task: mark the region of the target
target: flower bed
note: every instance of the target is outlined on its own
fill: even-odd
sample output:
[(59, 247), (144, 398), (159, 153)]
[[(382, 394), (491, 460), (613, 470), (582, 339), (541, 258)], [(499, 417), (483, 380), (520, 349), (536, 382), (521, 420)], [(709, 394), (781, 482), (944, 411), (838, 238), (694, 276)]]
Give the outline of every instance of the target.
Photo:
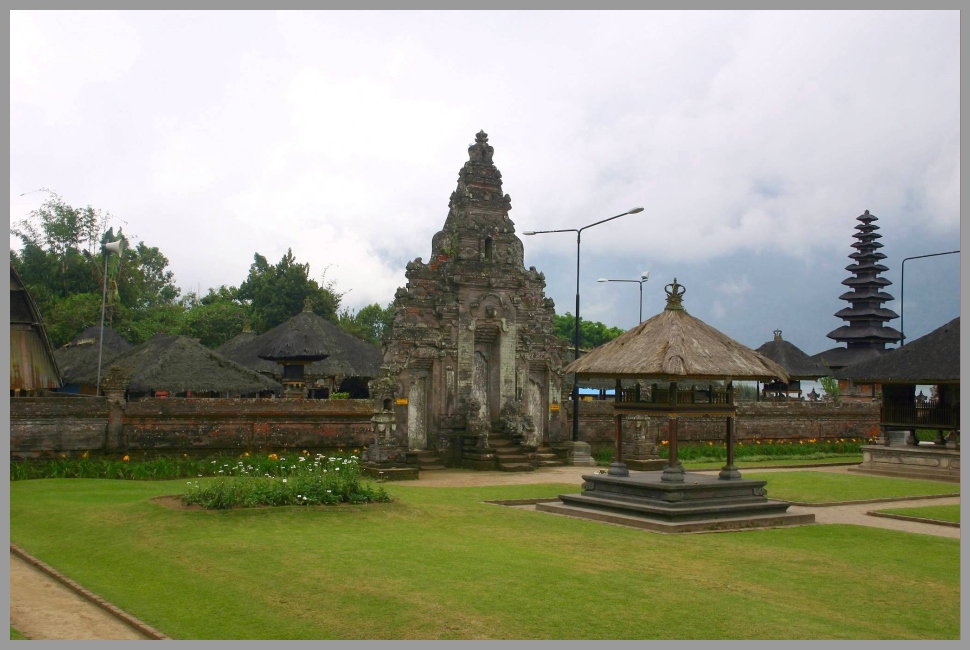
[(208, 509), (224, 509), (239, 507), (298, 505), (303, 506), (349, 503), (385, 502), (391, 500), (382, 487), (374, 488), (370, 482), (363, 483), (356, 455), (345, 458), (319, 454), (312, 456), (308, 454), (286, 457), (271, 454), (265, 458), (269, 463), (249, 457), (231, 464), (212, 461), (213, 469), (219, 476), (213, 481), (189, 481), (187, 491), (180, 496), (184, 504), (201, 506)]
[[(735, 459), (759, 460), (795, 457), (808, 459), (860, 454), (862, 445), (874, 443), (876, 438), (790, 439), (758, 438), (739, 442), (735, 445)], [(725, 445), (712, 442), (705, 443), (687, 443), (678, 445), (678, 461), (702, 462), (726, 460), (727, 454)], [(669, 444), (665, 439), (661, 443), (659, 454), (661, 458), (669, 458)]]

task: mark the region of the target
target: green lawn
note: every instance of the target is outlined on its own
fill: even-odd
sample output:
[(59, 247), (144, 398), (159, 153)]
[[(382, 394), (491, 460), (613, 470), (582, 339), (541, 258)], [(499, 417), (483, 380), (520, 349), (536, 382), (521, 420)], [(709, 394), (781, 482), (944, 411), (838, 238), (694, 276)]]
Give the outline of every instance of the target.
[(10, 630), (10, 640), (27, 640), (27, 637), (26, 637), (14, 628), (11, 625)]
[(227, 511), (170, 510), (148, 500), (154, 496), (180, 493), (186, 481), (61, 480), (12, 481), (10, 500), (11, 541), (167, 635), (185, 639), (300, 639), (356, 638), (722, 639), (959, 638), (959, 609), (937, 607), (959, 599), (959, 540), (845, 525), (679, 536), (665, 535), (483, 503), (487, 499), (537, 498), (578, 491), (578, 485), (553, 484), (478, 488), (431, 488), (405, 484), (384, 484), (394, 503), (317, 508), (286, 507)]
[(960, 522), (960, 504), (950, 505), (927, 506), (903, 508), (885, 509), (878, 510), (878, 512), (916, 517), (958, 523)]
[(743, 473), (744, 478), (768, 481), (767, 489), (769, 497), (785, 500), (802, 502), (821, 503), (864, 500), (893, 497), (913, 497), (940, 494), (960, 493), (959, 485), (950, 483), (848, 474), (840, 474), (824, 472), (795, 471), (791, 472), (776, 472), (761, 474), (750, 472)]

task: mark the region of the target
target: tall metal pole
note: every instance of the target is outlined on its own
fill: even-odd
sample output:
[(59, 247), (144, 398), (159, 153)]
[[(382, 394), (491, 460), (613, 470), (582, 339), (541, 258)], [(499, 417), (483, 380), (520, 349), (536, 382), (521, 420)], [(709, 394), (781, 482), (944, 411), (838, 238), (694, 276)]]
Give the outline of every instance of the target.
[(101, 315), (100, 328), (99, 356), (98, 360), (97, 383), (96, 388), (97, 394), (100, 394), (100, 382), (102, 362), (104, 322), (107, 284), (107, 272), (109, 252), (104, 250), (105, 263), (103, 279), (103, 294)]
[[(530, 235), (564, 232), (577, 232), (577, 252), (576, 303), (574, 343), (574, 360), (578, 360), (579, 356), (580, 326), (580, 258), (581, 232), (586, 229), (618, 218), (626, 215), (642, 212), (643, 208), (639, 206), (623, 213), (606, 219), (601, 220), (578, 229), (562, 229), (542, 231), (524, 231), (524, 235)], [(574, 372), (572, 397), (573, 407), (573, 421), (572, 442), (579, 442), (579, 399), (578, 376)]]
[(638, 324), (642, 322), (642, 309), (643, 287), (643, 280), (639, 284), (640, 295), (639, 300), (639, 317)]
[[(578, 360), (579, 356), (580, 330), (580, 255), (581, 229), (577, 230), (577, 259), (575, 325), (574, 348), (574, 360)], [(579, 398), (578, 375), (574, 372), (572, 398), (573, 404), (572, 437), (572, 441), (576, 443), (579, 439)]]
[(900, 314), (900, 329), (902, 336), (900, 347), (905, 346), (904, 311), (905, 270), (905, 264), (908, 260), (953, 254), (959, 254), (960, 250), (952, 251), (904, 258), (901, 265)]

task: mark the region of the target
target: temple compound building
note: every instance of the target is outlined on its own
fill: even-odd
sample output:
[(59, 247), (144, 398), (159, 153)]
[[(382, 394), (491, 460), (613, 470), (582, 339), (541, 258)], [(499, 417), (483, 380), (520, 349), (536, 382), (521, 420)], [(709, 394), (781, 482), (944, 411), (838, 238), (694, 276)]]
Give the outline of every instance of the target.
[(420, 257), (406, 265), (407, 287), (397, 289), (394, 302), (396, 313), (391, 331), (386, 340), (382, 375), (393, 388), (397, 439), (411, 450), (447, 451), (462, 443), (488, 450), (488, 436), (502, 433), (526, 445), (541, 447), (545, 442), (558, 440), (561, 386), (560, 344), (553, 331), (554, 302), (544, 295), (545, 275), (523, 265), (523, 246), (509, 217), (511, 198), (502, 191), (502, 175), (493, 163), (493, 149), (483, 131), (468, 148), (469, 159), (461, 169), (443, 228), (433, 236), (431, 259), (424, 263)]

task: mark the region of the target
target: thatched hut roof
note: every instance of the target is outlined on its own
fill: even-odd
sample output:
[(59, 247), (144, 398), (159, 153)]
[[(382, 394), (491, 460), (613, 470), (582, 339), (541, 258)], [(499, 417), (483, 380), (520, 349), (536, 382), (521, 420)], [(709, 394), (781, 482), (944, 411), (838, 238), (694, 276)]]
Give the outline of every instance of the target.
[[(63, 383), (70, 384), (96, 386), (98, 382), (97, 378), (99, 349), (101, 330), (98, 324), (86, 329), (65, 345), (55, 350), (54, 355), (61, 370)], [(131, 344), (114, 331), (111, 327), (106, 325), (104, 329), (103, 349), (101, 363), (102, 375), (114, 358), (131, 348)]]
[(756, 349), (758, 353), (779, 364), (788, 372), (790, 379), (794, 380), (807, 379), (815, 379), (829, 375), (829, 370), (825, 365), (810, 358), (807, 354), (791, 343), (782, 339), (781, 330), (774, 330), (775, 338)]
[(245, 331), (217, 350), (238, 363), (265, 373), (280, 376), (282, 369), (279, 364), (265, 359), (266, 352), (280, 351), (280, 342), (286, 332), (297, 331), (311, 337), (308, 346), (319, 346), (329, 351), (328, 358), (308, 364), (305, 375), (317, 377), (378, 377), (384, 354), (381, 349), (348, 333), (337, 325), (310, 311), (303, 311), (276, 328), (258, 336), (246, 336)]
[(809, 357), (812, 361), (820, 362), (830, 370), (827, 374), (832, 374), (831, 371), (875, 359), (882, 355), (885, 351), (875, 348), (858, 348), (836, 347), (816, 354)]
[(958, 383), (960, 378), (960, 318), (958, 317), (932, 332), (901, 347), (888, 351), (877, 358), (844, 368), (835, 374), (835, 378), (851, 380), (855, 382), (926, 384)]
[(698, 319), (689, 315), (680, 303), (685, 289), (674, 280), (668, 291), (667, 306), (663, 312), (640, 324), (619, 337), (593, 350), (565, 368), (565, 373), (576, 372), (580, 377), (677, 378), (754, 380), (789, 379), (788, 373), (778, 364), (737, 342)]
[(137, 392), (163, 391), (178, 393), (187, 391), (228, 393), (237, 395), (268, 391), (282, 391), (280, 384), (205, 347), (193, 339), (182, 336), (171, 336), (159, 333), (141, 345), (136, 346), (116, 357), (110, 364), (111, 368), (119, 367), (129, 376), (128, 389)]
[(31, 390), (60, 388), (61, 384), (59, 369), (38, 307), (11, 262), (10, 269), (10, 390)]

